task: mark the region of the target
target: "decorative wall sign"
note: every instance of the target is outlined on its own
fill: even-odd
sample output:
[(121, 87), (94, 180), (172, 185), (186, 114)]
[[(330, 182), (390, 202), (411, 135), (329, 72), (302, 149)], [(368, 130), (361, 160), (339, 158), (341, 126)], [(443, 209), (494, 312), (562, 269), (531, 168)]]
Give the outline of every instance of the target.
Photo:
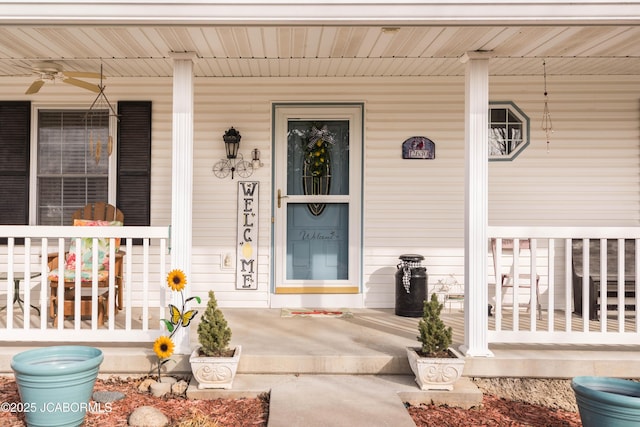
[(435, 144), (429, 138), (416, 136), (405, 140), (402, 144), (402, 159), (435, 159)]
[(258, 286), (257, 278), (258, 256), (257, 250), (258, 240), (258, 230), (259, 218), (258, 214), (259, 200), (259, 182), (241, 181), (238, 184), (238, 211), (237, 238), (236, 289), (243, 289), (256, 290)]

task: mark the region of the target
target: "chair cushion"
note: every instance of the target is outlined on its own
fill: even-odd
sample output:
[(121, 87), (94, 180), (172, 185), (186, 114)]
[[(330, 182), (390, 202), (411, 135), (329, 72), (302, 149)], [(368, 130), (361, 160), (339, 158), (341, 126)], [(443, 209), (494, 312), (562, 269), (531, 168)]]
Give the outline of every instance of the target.
[[(82, 282), (91, 282), (93, 279), (93, 238), (80, 238), (81, 279)], [(97, 238), (98, 252), (97, 256), (98, 268), (98, 281), (104, 281), (108, 279), (109, 275), (109, 238)], [(64, 274), (64, 282), (70, 282), (75, 281), (76, 267), (76, 240), (75, 237), (72, 241), (65, 265)], [(84, 220), (77, 219), (74, 222), (74, 226), (122, 226), (122, 222), (118, 221)], [(55, 269), (49, 273), (49, 280), (58, 280), (58, 271)], [(115, 239), (116, 243), (116, 252), (119, 248), (120, 244), (120, 239)]]
[[(123, 222), (119, 221), (91, 220), (84, 219), (74, 219), (73, 226), (123, 226)], [(116, 237), (115, 242), (115, 246), (116, 244), (115, 250), (118, 251), (120, 247), (121, 239)], [(98, 239), (101, 240), (106, 240), (106, 244), (108, 248), (108, 239)]]

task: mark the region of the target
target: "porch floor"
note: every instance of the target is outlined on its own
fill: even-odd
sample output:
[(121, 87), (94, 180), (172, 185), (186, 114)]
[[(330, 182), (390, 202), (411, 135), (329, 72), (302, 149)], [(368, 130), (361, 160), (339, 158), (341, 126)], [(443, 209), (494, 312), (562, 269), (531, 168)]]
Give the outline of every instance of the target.
[[(419, 345), (416, 339), (418, 318), (397, 317), (392, 309), (352, 309), (351, 316), (337, 317), (283, 317), (281, 309), (251, 308), (224, 308), (223, 311), (232, 330), (232, 345), (242, 344), (242, 353), (239, 374), (410, 374), (405, 347)], [(464, 375), (470, 377), (530, 377), (569, 378), (579, 375), (595, 375), (631, 378), (640, 378), (640, 366), (637, 346), (603, 346), (502, 344), (489, 346), (494, 356), (467, 358)], [(151, 344), (99, 343), (94, 345), (104, 350), (105, 358), (100, 370), (104, 374), (142, 375), (152, 372), (155, 360)], [(0, 373), (11, 373), (10, 360), (13, 355), (36, 344), (0, 342)], [(443, 320), (454, 329), (454, 346), (459, 347), (463, 342), (464, 316), (461, 310), (443, 311)], [(165, 365), (176, 374), (189, 372), (188, 356), (174, 355), (175, 364)], [(191, 345), (197, 345), (196, 325), (191, 325)], [(529, 316), (523, 311), (519, 319), (522, 326), (528, 325)], [(14, 325), (22, 323), (20, 311), (15, 313)], [(62, 343), (36, 343), (39, 345), (56, 345)], [(32, 322), (39, 322), (37, 315), (32, 315)], [(505, 314), (502, 325), (508, 324), (508, 318)], [(120, 313), (116, 318), (116, 324), (123, 317)], [(154, 324), (158, 318), (152, 318), (149, 324)], [(581, 324), (576, 324), (573, 328), (581, 328)], [(6, 320), (2, 318), (0, 328)]]

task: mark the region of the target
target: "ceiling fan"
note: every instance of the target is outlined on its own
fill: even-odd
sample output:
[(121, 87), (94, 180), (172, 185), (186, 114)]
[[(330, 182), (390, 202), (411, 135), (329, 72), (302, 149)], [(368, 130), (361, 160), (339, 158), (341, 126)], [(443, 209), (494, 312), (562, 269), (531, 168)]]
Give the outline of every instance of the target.
[(25, 93), (27, 95), (37, 93), (47, 81), (54, 81), (59, 80), (66, 83), (98, 93), (101, 91), (99, 85), (90, 83), (77, 78), (105, 79), (102, 73), (86, 72), (74, 72), (64, 71), (61, 64), (51, 61), (42, 61), (34, 64), (31, 68), (32, 72), (39, 77), (29, 86)]

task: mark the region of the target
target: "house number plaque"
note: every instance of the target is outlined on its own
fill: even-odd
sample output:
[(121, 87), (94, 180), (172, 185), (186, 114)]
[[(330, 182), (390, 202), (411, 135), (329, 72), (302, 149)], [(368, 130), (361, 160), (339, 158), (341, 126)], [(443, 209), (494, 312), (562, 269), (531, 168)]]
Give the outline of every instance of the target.
[(405, 140), (402, 144), (402, 159), (435, 159), (435, 143), (428, 138), (420, 136), (415, 136)]
[(259, 183), (251, 181), (240, 181), (238, 184), (238, 222), (237, 229), (238, 233), (237, 240), (236, 289), (240, 289), (257, 290), (257, 271), (258, 255), (257, 251), (258, 237), (258, 207)]

